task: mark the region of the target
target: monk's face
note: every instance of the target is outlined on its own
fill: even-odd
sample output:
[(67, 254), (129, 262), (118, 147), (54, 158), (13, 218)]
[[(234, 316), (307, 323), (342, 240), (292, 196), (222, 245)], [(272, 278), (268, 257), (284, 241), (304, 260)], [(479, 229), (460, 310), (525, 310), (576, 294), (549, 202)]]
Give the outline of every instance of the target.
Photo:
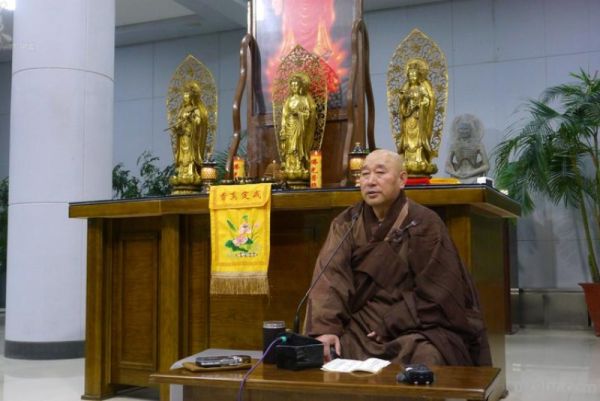
[(362, 170), (361, 171), (360, 182), (361, 194), (366, 203), (373, 208), (378, 218), (383, 218), (389, 208), (397, 198), (400, 192), (405, 185), (407, 174), (403, 167), (401, 158), (397, 155), (385, 150), (376, 150), (367, 156)]

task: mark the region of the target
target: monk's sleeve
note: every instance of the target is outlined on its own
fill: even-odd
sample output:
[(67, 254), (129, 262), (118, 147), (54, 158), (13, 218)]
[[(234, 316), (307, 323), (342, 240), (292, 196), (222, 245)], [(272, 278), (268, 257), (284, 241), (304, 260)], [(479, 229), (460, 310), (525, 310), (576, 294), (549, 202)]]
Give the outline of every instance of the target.
[(434, 222), (414, 230), (409, 239), (408, 262), (413, 275), (414, 285), (411, 289), (403, 290), (400, 299), (383, 317), (382, 334), (392, 338), (411, 331), (420, 331), (439, 326), (458, 332), (471, 332), (472, 328), (467, 320), (466, 314), (469, 287), (465, 281), (463, 269), (457, 252), (442, 221)]
[(315, 336), (323, 334), (333, 334), (341, 336), (344, 327), (350, 319), (349, 302), (354, 293), (351, 264), (352, 234), (341, 243), (350, 226), (347, 221), (339, 218), (333, 221), (327, 238), (318, 257), (313, 275), (313, 282), (329, 261), (329, 265), (323, 275), (319, 278), (310, 294), (307, 309), (306, 331), (308, 335)]

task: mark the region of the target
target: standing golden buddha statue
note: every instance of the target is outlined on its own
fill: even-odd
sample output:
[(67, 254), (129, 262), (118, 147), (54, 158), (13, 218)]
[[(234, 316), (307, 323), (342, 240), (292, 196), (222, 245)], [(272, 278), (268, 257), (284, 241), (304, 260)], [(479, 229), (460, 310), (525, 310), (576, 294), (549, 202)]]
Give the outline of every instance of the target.
[(275, 76), (271, 95), (273, 100), (273, 121), (275, 138), (277, 142), (278, 158), (280, 169), (280, 177), (284, 186), (293, 189), (305, 189), (310, 187), (310, 159), (311, 151), (320, 150), (325, 129), (328, 93), (328, 67), (321, 58), (297, 45), (280, 63)]
[(169, 181), (172, 187), (172, 194), (179, 195), (200, 193), (202, 188), (201, 170), (203, 166), (205, 155), (213, 152), (217, 125), (217, 94), (215, 82), (211, 72), (198, 60), (189, 54), (176, 69), (170, 81), (166, 102), (174, 167), (174, 174)]
[(415, 178), (417, 182), (425, 183), (439, 169), (433, 161), (438, 155), (440, 147), (448, 96), (448, 70), (444, 53), (434, 41), (418, 29), (414, 29), (397, 47), (390, 61), (387, 74), (388, 107), (393, 138), (399, 154), (403, 155), (409, 178)]
[(175, 166), (175, 175), (170, 178), (170, 183), (176, 188), (183, 185), (184, 187), (200, 185), (201, 179), (199, 174), (200, 170), (207, 137), (208, 117), (207, 109), (201, 99), (201, 89), (199, 84), (195, 81), (189, 81), (185, 85), (182, 95), (182, 103), (176, 115), (176, 123), (171, 127), (173, 134), (173, 146)]
[(416, 175), (429, 175), (437, 172), (437, 166), (432, 161), (431, 141), (436, 104), (436, 97), (432, 86), (427, 77), (429, 69), (427, 63), (420, 59), (412, 59), (406, 64), (406, 81), (400, 90), (399, 99), (399, 112), (401, 119), (400, 141), (398, 151), (405, 156), (405, 164), (408, 171)]
[(309, 170), (310, 152), (313, 144), (316, 126), (316, 104), (308, 90), (310, 82), (308, 76), (303, 73), (296, 73), (289, 79), (289, 94), (284, 103), (281, 116), (281, 130), (279, 134), (280, 146), (280, 151), (285, 179), (289, 181), (303, 181), (308, 180)]

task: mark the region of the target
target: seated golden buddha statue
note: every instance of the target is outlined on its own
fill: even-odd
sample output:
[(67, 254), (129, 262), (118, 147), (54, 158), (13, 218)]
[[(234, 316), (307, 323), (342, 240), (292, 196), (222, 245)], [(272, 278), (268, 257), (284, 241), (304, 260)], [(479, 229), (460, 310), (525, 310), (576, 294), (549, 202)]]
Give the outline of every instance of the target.
[(428, 78), (429, 67), (426, 61), (418, 58), (409, 60), (406, 66), (406, 80), (399, 93), (399, 114), (401, 119), (400, 132), (400, 139), (398, 149), (399, 153), (404, 155), (406, 167), (409, 174), (413, 176), (427, 176), (437, 172), (437, 166), (431, 162), (433, 156), (431, 142), (436, 105), (436, 97), (432, 86)]
[(199, 185), (201, 181), (199, 172), (201, 167), (203, 154), (205, 147), (207, 138), (208, 116), (207, 110), (201, 99), (201, 89), (199, 84), (195, 81), (188, 81), (185, 85), (182, 94), (181, 104), (176, 114), (175, 124), (171, 128), (173, 133), (172, 137), (175, 166), (175, 175), (169, 179), (174, 188)]
[(289, 79), (289, 94), (284, 103), (281, 115), (281, 129), (279, 135), (281, 162), (286, 181), (307, 180), (309, 176), (309, 170), (310, 152), (313, 145), (316, 125), (316, 104), (308, 90), (310, 81), (307, 75), (303, 73), (296, 73)]

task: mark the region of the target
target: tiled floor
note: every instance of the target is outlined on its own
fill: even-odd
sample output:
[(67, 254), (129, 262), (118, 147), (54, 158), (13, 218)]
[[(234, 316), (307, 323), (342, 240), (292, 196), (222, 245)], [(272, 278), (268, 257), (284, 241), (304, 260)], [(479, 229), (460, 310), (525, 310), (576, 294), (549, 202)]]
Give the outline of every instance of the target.
[(507, 378), (510, 394), (506, 401), (600, 401), (600, 337), (595, 337), (591, 331), (522, 330), (513, 335), (507, 336)]
[[(591, 331), (567, 331), (523, 329), (513, 335), (507, 336), (507, 371), (508, 385), (510, 393), (506, 401), (600, 401), (600, 337), (595, 337)], [(0, 355), (0, 401), (78, 401), (83, 391), (83, 359), (47, 361), (32, 361), (8, 359)], [(158, 400), (158, 393), (150, 389), (143, 389), (121, 394), (110, 401)], [(0, 327), (1, 344), (3, 349), (4, 328)]]

